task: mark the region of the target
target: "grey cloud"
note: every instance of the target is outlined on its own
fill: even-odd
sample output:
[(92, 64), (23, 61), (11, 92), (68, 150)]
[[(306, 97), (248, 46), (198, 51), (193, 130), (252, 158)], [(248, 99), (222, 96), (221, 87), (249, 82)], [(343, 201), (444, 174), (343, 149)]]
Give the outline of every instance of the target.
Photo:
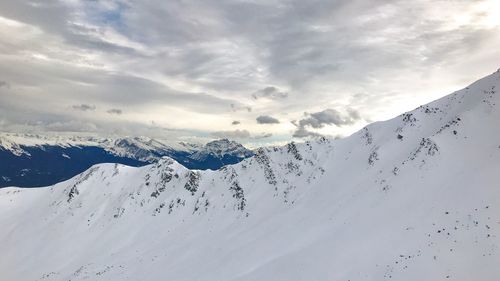
[(334, 109), (327, 109), (322, 111), (314, 113), (305, 113), (309, 117), (299, 121), (299, 126), (302, 127), (309, 126), (313, 128), (321, 128), (327, 125), (337, 125), (335, 126), (352, 125), (357, 121), (361, 119), (359, 112), (353, 109), (348, 109), (347, 114), (343, 114), (338, 111)]
[(111, 109), (107, 110), (107, 113), (112, 114), (120, 115), (124, 112), (120, 109), (112, 108), (114, 109)]
[(251, 135), (249, 131), (247, 130), (242, 130), (236, 129), (238, 130), (230, 131), (220, 131), (212, 132), (211, 135), (218, 138), (238, 139), (246, 139), (251, 137)]
[(3, 88), (1, 87), (6, 88), (10, 88), (10, 84), (8, 82), (4, 81), (0, 81), (0, 88)]
[(298, 127), (298, 129), (293, 133), (292, 137), (299, 138), (316, 137), (321, 137), (322, 135), (308, 130), (304, 127)]
[(356, 110), (349, 107), (344, 114), (335, 109), (326, 109), (322, 111), (313, 113), (305, 113), (306, 118), (296, 121), (291, 122), (297, 127), (296, 132), (293, 133), (293, 137), (301, 138), (321, 136), (322, 135), (306, 129), (309, 128), (319, 129), (324, 127), (327, 125), (334, 125), (340, 127), (340, 126), (351, 125), (358, 121), (362, 120), (360, 113)]
[(263, 115), (256, 117), (257, 124), (276, 124), (280, 123), (279, 120), (271, 116)]
[(76, 110), (85, 111), (95, 111), (96, 107), (95, 105), (81, 104), (79, 105), (73, 105), (72, 108)]
[(237, 125), (241, 124), (241, 122), (236, 120), (234, 121), (232, 121), (231, 125)]
[(253, 93), (252, 96), (253, 99), (265, 98), (272, 99), (283, 99), (288, 97), (288, 93), (284, 92), (273, 86), (269, 86), (269, 87), (264, 88)]

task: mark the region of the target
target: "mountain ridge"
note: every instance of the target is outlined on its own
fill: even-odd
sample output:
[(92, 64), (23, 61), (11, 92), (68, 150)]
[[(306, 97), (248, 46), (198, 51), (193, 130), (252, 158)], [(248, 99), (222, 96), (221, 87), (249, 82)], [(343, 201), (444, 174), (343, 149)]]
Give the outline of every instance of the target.
[[(101, 163), (119, 163), (132, 166), (141, 166), (155, 162), (164, 156), (170, 156), (191, 169), (217, 169), (225, 165), (236, 163), (252, 155), (252, 151), (247, 149), (238, 143), (224, 139), (211, 141), (205, 145), (200, 145), (184, 143), (171, 144), (145, 137), (102, 138), (93, 136), (77, 137), (52, 137), (40, 135), (6, 134), (0, 134), (0, 156), (3, 160), (3, 164), (0, 168), (0, 187), (16, 185), (26, 187), (41, 186), (53, 184), (69, 178), (88, 169), (91, 165)], [(217, 147), (217, 151), (212, 151), (214, 146)]]

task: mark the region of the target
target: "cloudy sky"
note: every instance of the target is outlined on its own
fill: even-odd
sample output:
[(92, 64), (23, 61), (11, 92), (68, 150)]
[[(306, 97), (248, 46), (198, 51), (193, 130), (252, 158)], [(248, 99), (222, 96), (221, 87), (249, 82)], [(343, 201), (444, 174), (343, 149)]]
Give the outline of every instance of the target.
[(101, 1), (97, 0), (1, 0), (0, 5), (0, 130), (23, 132), (47, 131), (148, 136), (175, 139), (206, 139), (224, 137), (237, 139), (244, 143), (269, 143), (303, 139), (317, 135), (346, 136), (370, 122), (387, 119), (452, 92), (496, 70), (500, 63), (500, 0), (393, 1), (369, 0), (263, 0), (142, 1), (120, 0)]

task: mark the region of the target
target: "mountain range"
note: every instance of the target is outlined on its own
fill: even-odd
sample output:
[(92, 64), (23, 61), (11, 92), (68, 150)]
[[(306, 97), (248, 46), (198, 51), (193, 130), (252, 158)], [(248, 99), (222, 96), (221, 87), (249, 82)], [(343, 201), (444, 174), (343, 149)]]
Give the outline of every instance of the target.
[(500, 274), (500, 122), (499, 102), (500, 70), (461, 90), (389, 120), (371, 124), (348, 137), (336, 140), (324, 138), (303, 143), (257, 149), (254, 156), (215, 171), (190, 170), (172, 158), (164, 158), (153, 164), (140, 167), (131, 167), (118, 164), (99, 164), (68, 180), (45, 188), (25, 189), (12, 187), (0, 189), (0, 271), (4, 280), (210, 280), (233, 281), (268, 280), (407, 280), (470, 280), (497, 281)]
[(204, 145), (181, 142), (175, 143), (170, 143), (145, 137), (115, 138), (104, 138), (92, 136), (52, 136), (32, 134), (24, 134), (2, 133), (0, 137), (0, 187), (12, 186), (25, 187), (35, 187), (51, 185), (68, 179), (88, 169), (93, 165), (101, 163), (118, 163), (130, 166), (142, 166), (153, 163), (165, 156), (171, 157), (186, 167), (193, 169), (217, 169), (225, 165), (237, 163), (243, 159), (252, 156), (253, 152), (236, 142), (225, 139), (212, 141)]

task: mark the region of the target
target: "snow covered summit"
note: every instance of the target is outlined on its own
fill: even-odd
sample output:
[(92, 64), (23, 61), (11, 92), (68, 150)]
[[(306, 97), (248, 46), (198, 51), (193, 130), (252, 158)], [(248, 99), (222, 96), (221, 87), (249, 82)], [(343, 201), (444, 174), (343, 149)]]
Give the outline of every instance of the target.
[(227, 139), (218, 140), (212, 141), (208, 143), (200, 149), (189, 156), (195, 161), (213, 161), (220, 162), (219, 166), (223, 166), (228, 163), (235, 163), (234, 158), (242, 159), (247, 158), (253, 155), (253, 152), (249, 150), (242, 145), (234, 141), (231, 141)]
[(496, 281), (500, 275), (500, 160), (499, 99), (500, 72), (495, 72), (464, 89), (387, 121), (374, 123), (345, 139), (334, 140), (322, 139), (312, 142), (260, 149), (252, 157), (217, 171), (191, 171), (168, 157), (153, 165), (135, 168), (114, 164), (97, 165), (68, 181), (43, 189), (0, 189), (0, 271), (6, 280), (337, 280), (471, 280)]

